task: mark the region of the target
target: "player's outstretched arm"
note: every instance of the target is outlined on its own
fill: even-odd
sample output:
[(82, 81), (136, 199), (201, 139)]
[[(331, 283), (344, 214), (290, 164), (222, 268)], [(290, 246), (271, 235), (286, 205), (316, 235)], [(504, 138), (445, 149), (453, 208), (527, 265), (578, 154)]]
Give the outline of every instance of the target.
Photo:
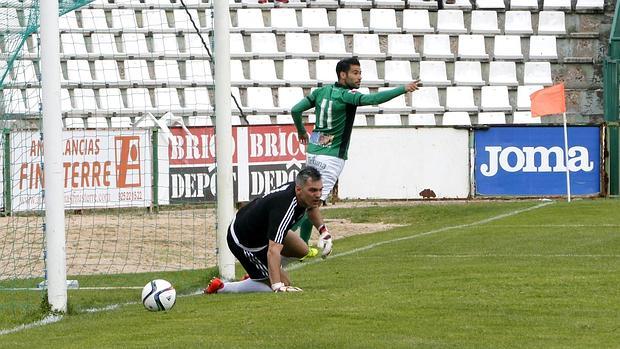
[(375, 93), (367, 94), (345, 94), (346, 98), (345, 102), (351, 104), (363, 106), (364, 105), (376, 105), (384, 103), (398, 96), (407, 92), (412, 92), (418, 89), (419, 79), (412, 82), (402, 86), (396, 88)]

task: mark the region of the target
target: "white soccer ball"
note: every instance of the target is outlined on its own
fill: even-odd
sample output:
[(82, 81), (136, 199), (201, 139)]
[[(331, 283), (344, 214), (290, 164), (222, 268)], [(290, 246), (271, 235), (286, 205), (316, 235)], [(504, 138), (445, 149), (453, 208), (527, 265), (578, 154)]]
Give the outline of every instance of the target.
[(142, 291), (142, 302), (145, 308), (151, 311), (166, 311), (171, 309), (175, 305), (176, 299), (176, 292), (173, 286), (168, 281), (160, 279), (151, 281), (145, 285)]

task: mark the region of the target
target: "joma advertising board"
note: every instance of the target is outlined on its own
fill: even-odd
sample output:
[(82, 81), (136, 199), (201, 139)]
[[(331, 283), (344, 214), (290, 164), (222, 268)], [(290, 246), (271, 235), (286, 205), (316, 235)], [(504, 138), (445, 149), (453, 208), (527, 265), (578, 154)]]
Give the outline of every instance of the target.
[[(128, 207), (145, 207), (151, 204), (152, 190), (151, 179), (152, 171), (150, 130), (131, 131), (130, 130), (63, 130), (63, 143), (62, 153), (65, 208)], [(27, 131), (11, 133), (11, 172), (12, 206), (13, 211), (42, 210), (44, 206), (42, 191), (45, 181), (43, 158), (43, 143), (38, 132)]]
[(568, 166), (570, 176), (571, 194), (580, 195), (591, 195), (600, 193), (600, 131), (598, 127), (568, 127), (568, 162), (565, 161), (563, 127), (498, 127), (485, 130), (475, 130), (475, 185), (477, 195), (512, 195), (517, 196), (566, 195), (566, 171)]
[[(275, 126), (263, 126), (233, 127), (233, 168), (235, 201), (247, 201), (266, 194), (285, 183), (292, 181), (305, 162), (305, 148), (299, 144), (295, 127), (291, 125)], [(169, 146), (170, 182), (169, 190), (171, 203), (214, 201), (216, 192), (215, 136), (213, 127), (191, 127), (188, 135), (183, 129), (177, 128), (170, 129), (176, 141)]]

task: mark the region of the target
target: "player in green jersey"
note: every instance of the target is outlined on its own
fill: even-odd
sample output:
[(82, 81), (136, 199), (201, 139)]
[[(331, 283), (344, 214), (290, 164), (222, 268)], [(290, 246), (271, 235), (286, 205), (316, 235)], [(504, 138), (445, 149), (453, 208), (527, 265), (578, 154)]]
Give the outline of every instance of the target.
[[(404, 93), (416, 91), (420, 85), (419, 80), (413, 81), (403, 86), (377, 93), (363, 94), (356, 91), (360, 86), (362, 73), (359, 61), (355, 58), (348, 58), (339, 61), (336, 66), (338, 80), (335, 84), (321, 87), (305, 97), (292, 108), (292, 116), (296, 126), (300, 143), (306, 145), (307, 159), (306, 165), (317, 168), (323, 177), (323, 189), (321, 198), (324, 202), (333, 188), (344, 166), (347, 154), (357, 107), (367, 105), (377, 105), (388, 101)], [(322, 219), (318, 207), (307, 211), (307, 215), (312, 217), (320, 234), (318, 246), (324, 249), (323, 258), (331, 251), (332, 239), (330, 234)], [(315, 107), (316, 120), (313, 132), (309, 136), (302, 122), (302, 112)], [(313, 224), (306, 216), (299, 223), (301, 237), (307, 243), (310, 238)]]

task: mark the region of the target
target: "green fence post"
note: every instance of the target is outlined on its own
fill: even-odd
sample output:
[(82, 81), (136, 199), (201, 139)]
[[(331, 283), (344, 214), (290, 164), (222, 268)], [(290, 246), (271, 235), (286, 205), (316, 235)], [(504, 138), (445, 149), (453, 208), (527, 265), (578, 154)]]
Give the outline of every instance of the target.
[(11, 158), (10, 135), (10, 129), (4, 127), (2, 136), (4, 145), (3, 152), (3, 171), (2, 175), (4, 180), (3, 192), (4, 202), (4, 215), (10, 215), (12, 211), (12, 204), (11, 181), (11, 169), (10, 167), (11, 163), (10, 158)]

